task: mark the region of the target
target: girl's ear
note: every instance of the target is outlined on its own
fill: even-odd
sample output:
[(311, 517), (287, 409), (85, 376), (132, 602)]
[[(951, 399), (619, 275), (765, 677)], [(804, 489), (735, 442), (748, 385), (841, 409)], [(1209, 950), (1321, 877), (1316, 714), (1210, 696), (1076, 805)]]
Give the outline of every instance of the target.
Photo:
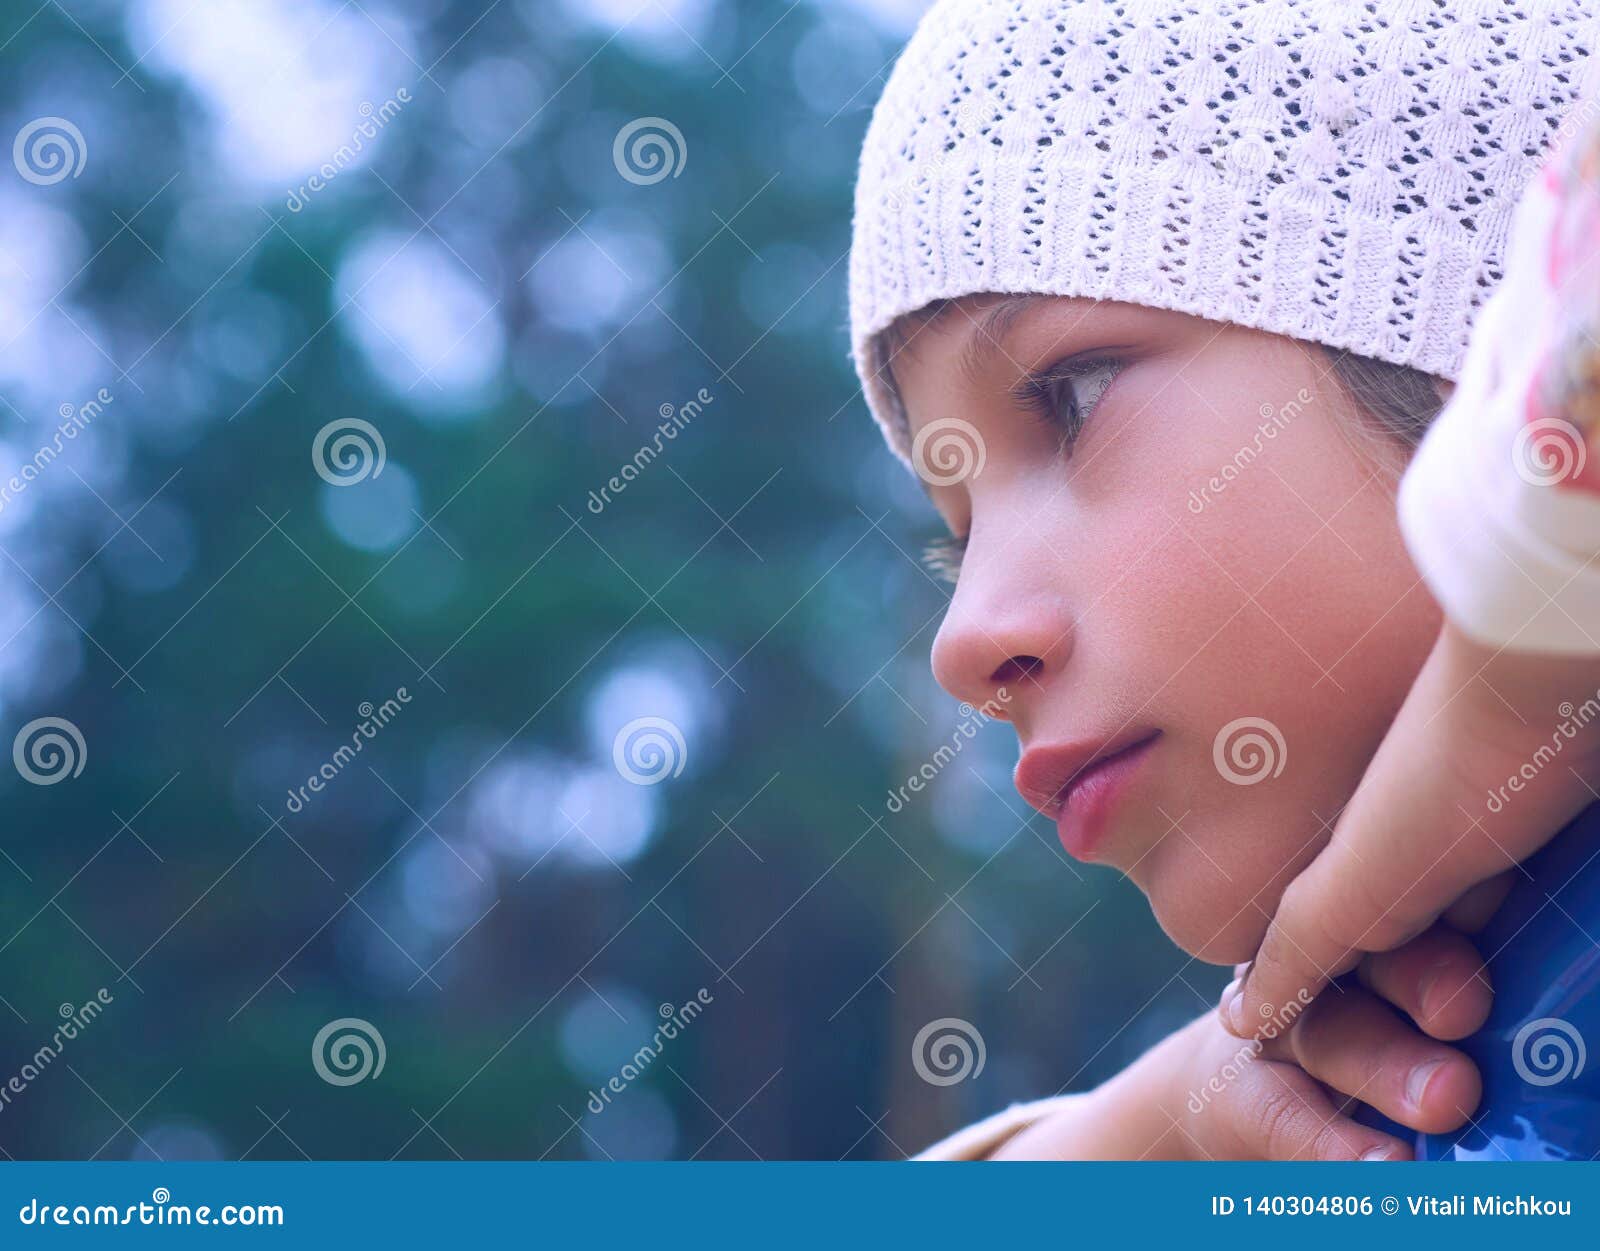
[(1451, 380), (1441, 377), (1435, 377), (1434, 382), (1435, 389), (1442, 403), (1447, 403), (1453, 393), (1456, 384)]

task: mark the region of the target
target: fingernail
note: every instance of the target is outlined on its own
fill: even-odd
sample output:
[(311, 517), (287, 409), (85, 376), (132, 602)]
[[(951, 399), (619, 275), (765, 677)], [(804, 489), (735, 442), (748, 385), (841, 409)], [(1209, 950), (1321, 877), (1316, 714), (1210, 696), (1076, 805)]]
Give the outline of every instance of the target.
[(1240, 1035), (1244, 1034), (1244, 1000), (1242, 983), (1236, 980), (1230, 989), (1231, 995), (1224, 1004), (1223, 1009), (1224, 1018), (1233, 1032)]
[(1441, 1059), (1420, 1065), (1413, 1069), (1408, 1078), (1406, 1088), (1406, 1097), (1411, 1106), (1420, 1110), (1427, 1085), (1433, 1076), (1445, 1061)]
[(1226, 1025), (1228, 1019), (1228, 1012), (1231, 1004), (1238, 991), (1242, 980), (1236, 976), (1222, 991), (1218, 1000), (1218, 1014)]
[(1390, 1158), (1389, 1147), (1377, 1147), (1366, 1152), (1359, 1158), (1363, 1162), (1387, 1162)]

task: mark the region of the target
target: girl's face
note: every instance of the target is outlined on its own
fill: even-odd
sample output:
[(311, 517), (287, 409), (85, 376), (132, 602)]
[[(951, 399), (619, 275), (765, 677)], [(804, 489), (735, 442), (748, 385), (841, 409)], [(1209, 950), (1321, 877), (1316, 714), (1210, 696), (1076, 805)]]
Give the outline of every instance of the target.
[(955, 593), (932, 653), (937, 680), (963, 702), (995, 705), (1015, 727), (1023, 751), (1015, 780), (1024, 798), (1057, 821), (1064, 846), (1079, 858), (1117, 866), (1146, 892), (1164, 929), (1193, 955), (1223, 964), (1252, 956), (1284, 887), (1324, 844), (1423, 661), (1439, 624), (1438, 611), (1403, 550), (1392, 495), (1401, 453), (1365, 428), (1322, 351), (1279, 336), (1142, 306), (1048, 297), (974, 297), (908, 327), (892, 368), (916, 444), (913, 459), (961, 552)]

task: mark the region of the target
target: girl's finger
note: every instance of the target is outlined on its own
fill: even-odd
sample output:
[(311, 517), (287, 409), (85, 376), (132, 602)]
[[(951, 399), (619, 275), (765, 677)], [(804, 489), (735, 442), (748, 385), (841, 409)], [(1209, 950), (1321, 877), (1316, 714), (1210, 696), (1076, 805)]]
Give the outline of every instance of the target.
[[(1193, 1138), (1213, 1158), (1276, 1160), (1405, 1160), (1412, 1156), (1409, 1147), (1391, 1136), (1359, 1124), (1339, 1114), (1315, 1080), (1295, 1065), (1262, 1058), (1246, 1064), (1209, 1107), (1195, 1116)], [(1211, 1124), (1203, 1122), (1206, 1116), (1217, 1118)]]
[(1285, 1034), (1266, 1043), (1262, 1056), (1269, 1060), (1292, 1060), (1313, 1077), (1340, 1093), (1368, 1103), (1392, 1119), (1422, 1132), (1439, 1133), (1457, 1128), (1468, 1119), (1481, 1097), (1481, 1080), (1475, 1067), (1465, 1055), (1421, 1034), (1362, 987), (1345, 985), (1329, 989), (1299, 1017)]
[[(1563, 748), (1565, 768), (1544, 769), (1518, 791), (1516, 802), (1485, 810), (1481, 798), (1549, 749), (1549, 734), (1536, 709), (1555, 707), (1559, 696), (1544, 703), (1547, 692), (1595, 688), (1587, 669), (1581, 686), (1563, 659), (1486, 648), (1446, 625), (1325, 847), (1284, 890), (1251, 969), (1223, 1006), (1222, 1021), (1240, 1038), (1260, 1033), (1262, 1022), (1291, 1000), (1319, 995), (1331, 979), (1355, 967), (1366, 954), (1397, 948), (1425, 931), (1455, 902), (1530, 856), (1594, 798), (1585, 776), (1600, 771), (1600, 736)], [(1504, 701), (1516, 697), (1534, 714), (1532, 720)]]
[(1227, 1023), (1225, 1014), (1232, 999), (1242, 984), (1244, 978), (1249, 970), (1251, 962), (1246, 961), (1234, 965), (1232, 970), (1233, 980), (1224, 988), (1219, 997), (1218, 1006), (1219, 1013), (1224, 1013), (1223, 1022), (1226, 1027)]
[(1493, 994), (1481, 956), (1470, 940), (1448, 926), (1438, 925), (1400, 949), (1368, 957), (1357, 970), (1362, 984), (1411, 1017), (1422, 1031), (1436, 1039), (1451, 1040), (1467, 1037), (1483, 1025), (1492, 1006)]

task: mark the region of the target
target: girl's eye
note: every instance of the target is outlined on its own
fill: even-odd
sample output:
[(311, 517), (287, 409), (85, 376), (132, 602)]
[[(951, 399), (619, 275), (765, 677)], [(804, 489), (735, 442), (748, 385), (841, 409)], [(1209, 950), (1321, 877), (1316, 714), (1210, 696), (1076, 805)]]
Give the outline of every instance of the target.
[(1127, 362), (1099, 357), (1071, 359), (1056, 364), (1039, 374), (1027, 376), (1013, 388), (1013, 397), (1024, 407), (1030, 410), (1045, 424), (1059, 433), (1062, 451), (1070, 453), (1086, 422), (1106, 390)]
[(925, 547), (922, 558), (923, 566), (934, 576), (953, 585), (958, 579), (963, 555), (967, 546), (967, 539), (963, 537), (947, 536), (932, 541)]
[[(1069, 453), (1098, 402), (1128, 362), (1100, 355), (1071, 358), (1057, 363), (1038, 374), (1029, 375), (1011, 389), (1014, 400), (1059, 434), (1062, 452)], [(966, 537), (948, 536), (932, 541), (925, 547), (921, 561), (930, 574), (952, 584), (957, 582), (968, 541)]]

